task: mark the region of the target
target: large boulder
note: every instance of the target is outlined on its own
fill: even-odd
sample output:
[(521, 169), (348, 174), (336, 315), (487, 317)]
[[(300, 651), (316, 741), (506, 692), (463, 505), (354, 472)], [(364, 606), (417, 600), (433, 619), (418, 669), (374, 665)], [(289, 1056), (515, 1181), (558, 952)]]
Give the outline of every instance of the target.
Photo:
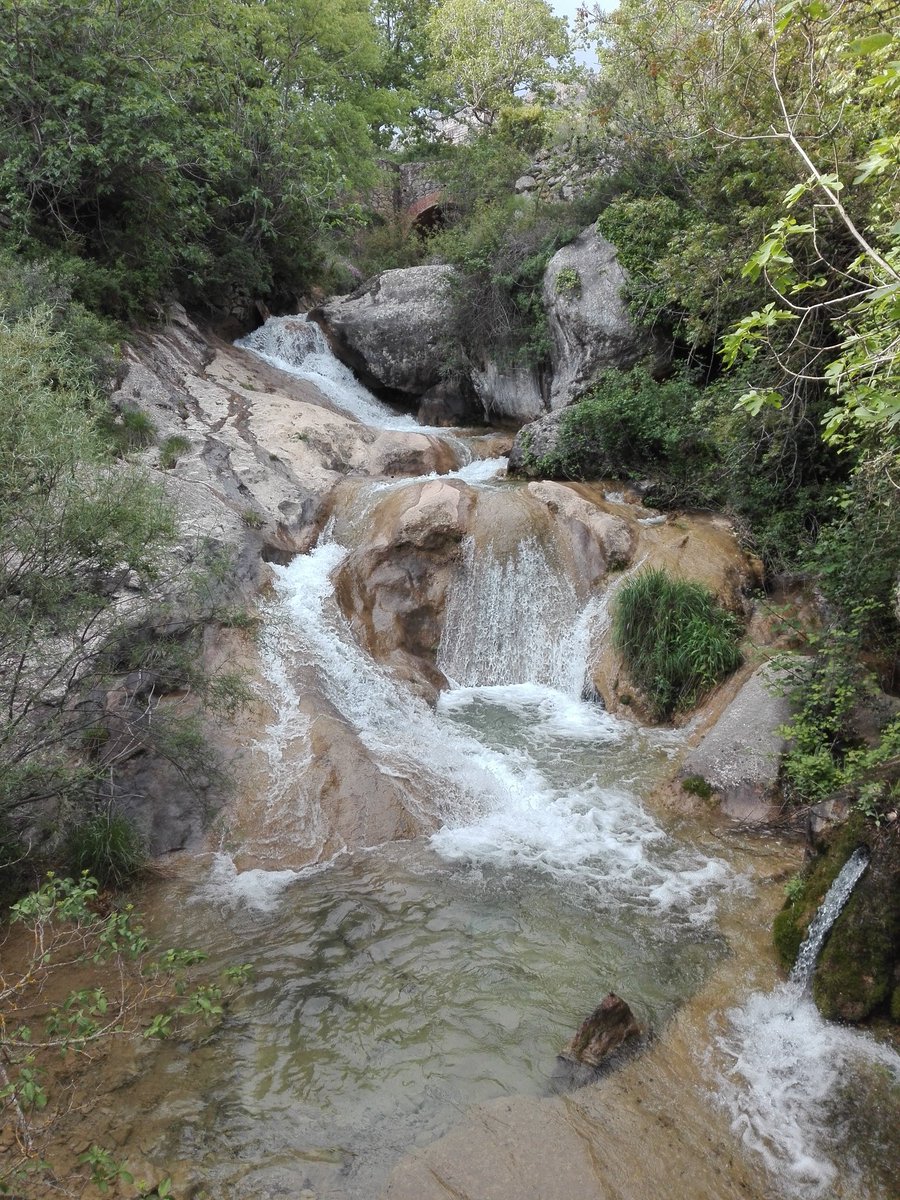
[(681, 780), (702, 781), (720, 796), (724, 813), (734, 818), (748, 822), (764, 822), (777, 814), (778, 776), (786, 741), (780, 730), (791, 718), (791, 706), (787, 697), (779, 693), (779, 673), (767, 663), (753, 673), (697, 747), (686, 756), (681, 769)]
[(437, 479), (398, 490), (376, 507), (371, 516), (372, 538), (343, 561), (336, 578), (336, 597), (360, 641), (372, 655), (423, 697), (433, 701), (446, 681), (435, 664), (447, 594), (460, 557), (460, 543), (469, 530), (476, 493), (464, 483)]
[(543, 281), (543, 298), (549, 321), (552, 342), (551, 357), (553, 375), (549, 406), (556, 408), (566, 405), (583, 393), (602, 371), (610, 368), (627, 369), (654, 351), (654, 341), (650, 335), (637, 329), (630, 318), (624, 297), (627, 275), (617, 260), (615, 247), (591, 226), (555, 254), (548, 264)]
[(339, 297), (309, 314), (324, 327), (330, 338), (335, 353), (367, 382), (376, 387), (419, 397), (440, 382), (445, 352), (446, 333), (451, 314), (450, 284), (455, 275), (455, 269), (441, 264), (385, 271), (349, 296)]

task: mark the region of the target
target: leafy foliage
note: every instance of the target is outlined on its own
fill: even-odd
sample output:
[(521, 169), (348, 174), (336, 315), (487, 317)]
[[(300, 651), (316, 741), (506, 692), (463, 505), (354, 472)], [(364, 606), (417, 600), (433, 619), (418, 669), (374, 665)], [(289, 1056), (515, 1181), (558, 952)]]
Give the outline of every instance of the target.
[(122, 887), (133, 881), (146, 863), (146, 850), (142, 840), (130, 821), (121, 814), (107, 810), (96, 813), (71, 830), (67, 842), (66, 851), (69, 867), (74, 874), (87, 873), (104, 886)]
[(401, 120), (408, 101), (383, 85), (386, 52), (365, 0), (274, 0), (263, 5), (232, 0), (212, 6), (192, 0), (175, 8), (162, 0), (129, 0), (112, 6), (101, 1), (1, 0), (0, 12), (7, 34), (0, 49), (0, 77), (10, 82), (0, 99), (0, 223), (6, 241), (18, 248), (56, 251), (73, 275), (76, 293), (96, 309), (126, 316), (140, 314), (175, 286), (186, 300), (224, 308), (256, 296), (284, 297), (316, 267), (318, 230), (339, 216), (353, 188), (374, 181), (374, 151), (381, 131)]
[(565, 20), (555, 16), (546, 0), (439, 0), (428, 23), (428, 34), (437, 68), (436, 84), (456, 101), (457, 111), (470, 115), (480, 124), (491, 127), (502, 107), (513, 105), (518, 90), (526, 88), (536, 92), (558, 74), (558, 68), (551, 66), (550, 59), (562, 60), (569, 54), (569, 42)]
[(613, 641), (622, 655), (630, 676), (646, 695), (657, 718), (665, 719), (695, 706), (712, 687), (739, 666), (742, 660), (738, 644), (742, 630), (736, 618), (719, 606), (711, 592), (701, 584), (674, 578), (662, 570), (645, 570), (625, 582), (617, 594), (613, 614)]
[[(214, 1030), (232, 994), (248, 977), (248, 968), (236, 965), (214, 980), (197, 978), (197, 969), (206, 956), (195, 950), (160, 949), (152, 944), (131, 905), (113, 907), (101, 896), (96, 879), (85, 873), (75, 880), (50, 874), (40, 888), (18, 901), (11, 909), (12, 933), (19, 929), (27, 936), (0, 980), (0, 1000), (5, 1018), (0, 1024), (0, 1109), (16, 1140), (0, 1169), (0, 1193), (53, 1186), (58, 1176), (52, 1160), (58, 1150), (57, 1127), (74, 1101), (69, 1090), (74, 1079), (75, 1100), (89, 1101), (96, 1059), (121, 1039), (162, 1039), (202, 1024)], [(66, 1177), (84, 1186), (89, 1180), (103, 1192), (117, 1182), (134, 1183), (131, 1173), (106, 1147), (91, 1145)], [(141, 1195), (162, 1198), (170, 1195), (171, 1182), (163, 1178), (157, 1185), (139, 1183)]]

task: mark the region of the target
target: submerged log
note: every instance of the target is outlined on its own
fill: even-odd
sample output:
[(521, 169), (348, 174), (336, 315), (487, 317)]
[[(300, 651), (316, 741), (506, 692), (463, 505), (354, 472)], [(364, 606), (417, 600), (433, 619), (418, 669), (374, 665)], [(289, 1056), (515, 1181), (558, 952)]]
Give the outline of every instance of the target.
[(583, 1022), (573, 1037), (562, 1050), (558, 1057), (566, 1061), (596, 1068), (627, 1039), (642, 1032), (628, 1004), (614, 993), (609, 993), (600, 1004)]

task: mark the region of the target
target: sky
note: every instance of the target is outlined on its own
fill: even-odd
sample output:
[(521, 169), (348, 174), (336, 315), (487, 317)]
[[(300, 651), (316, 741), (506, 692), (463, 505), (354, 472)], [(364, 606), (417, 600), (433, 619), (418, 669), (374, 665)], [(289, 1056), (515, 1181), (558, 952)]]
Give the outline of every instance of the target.
[[(549, 0), (551, 8), (559, 15), (566, 17), (570, 25), (573, 25), (576, 11), (585, 0)], [(591, 51), (580, 50), (575, 53), (577, 61), (591, 67), (596, 66), (597, 62), (595, 54)], [(597, 1), (599, 7), (607, 11), (611, 10), (617, 7), (618, 0), (587, 0), (591, 7)]]

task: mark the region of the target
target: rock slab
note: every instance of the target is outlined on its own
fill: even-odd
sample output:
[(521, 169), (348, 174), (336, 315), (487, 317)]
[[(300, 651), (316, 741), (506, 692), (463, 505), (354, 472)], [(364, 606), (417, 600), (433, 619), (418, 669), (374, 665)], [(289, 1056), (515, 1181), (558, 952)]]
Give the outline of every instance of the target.
[(791, 708), (787, 697), (777, 694), (779, 674), (769, 663), (754, 672), (697, 747), (685, 757), (680, 774), (682, 779), (701, 777), (720, 795), (724, 812), (735, 819), (756, 823), (764, 822), (774, 816), (781, 757), (786, 747), (786, 740), (778, 730), (790, 720)]

